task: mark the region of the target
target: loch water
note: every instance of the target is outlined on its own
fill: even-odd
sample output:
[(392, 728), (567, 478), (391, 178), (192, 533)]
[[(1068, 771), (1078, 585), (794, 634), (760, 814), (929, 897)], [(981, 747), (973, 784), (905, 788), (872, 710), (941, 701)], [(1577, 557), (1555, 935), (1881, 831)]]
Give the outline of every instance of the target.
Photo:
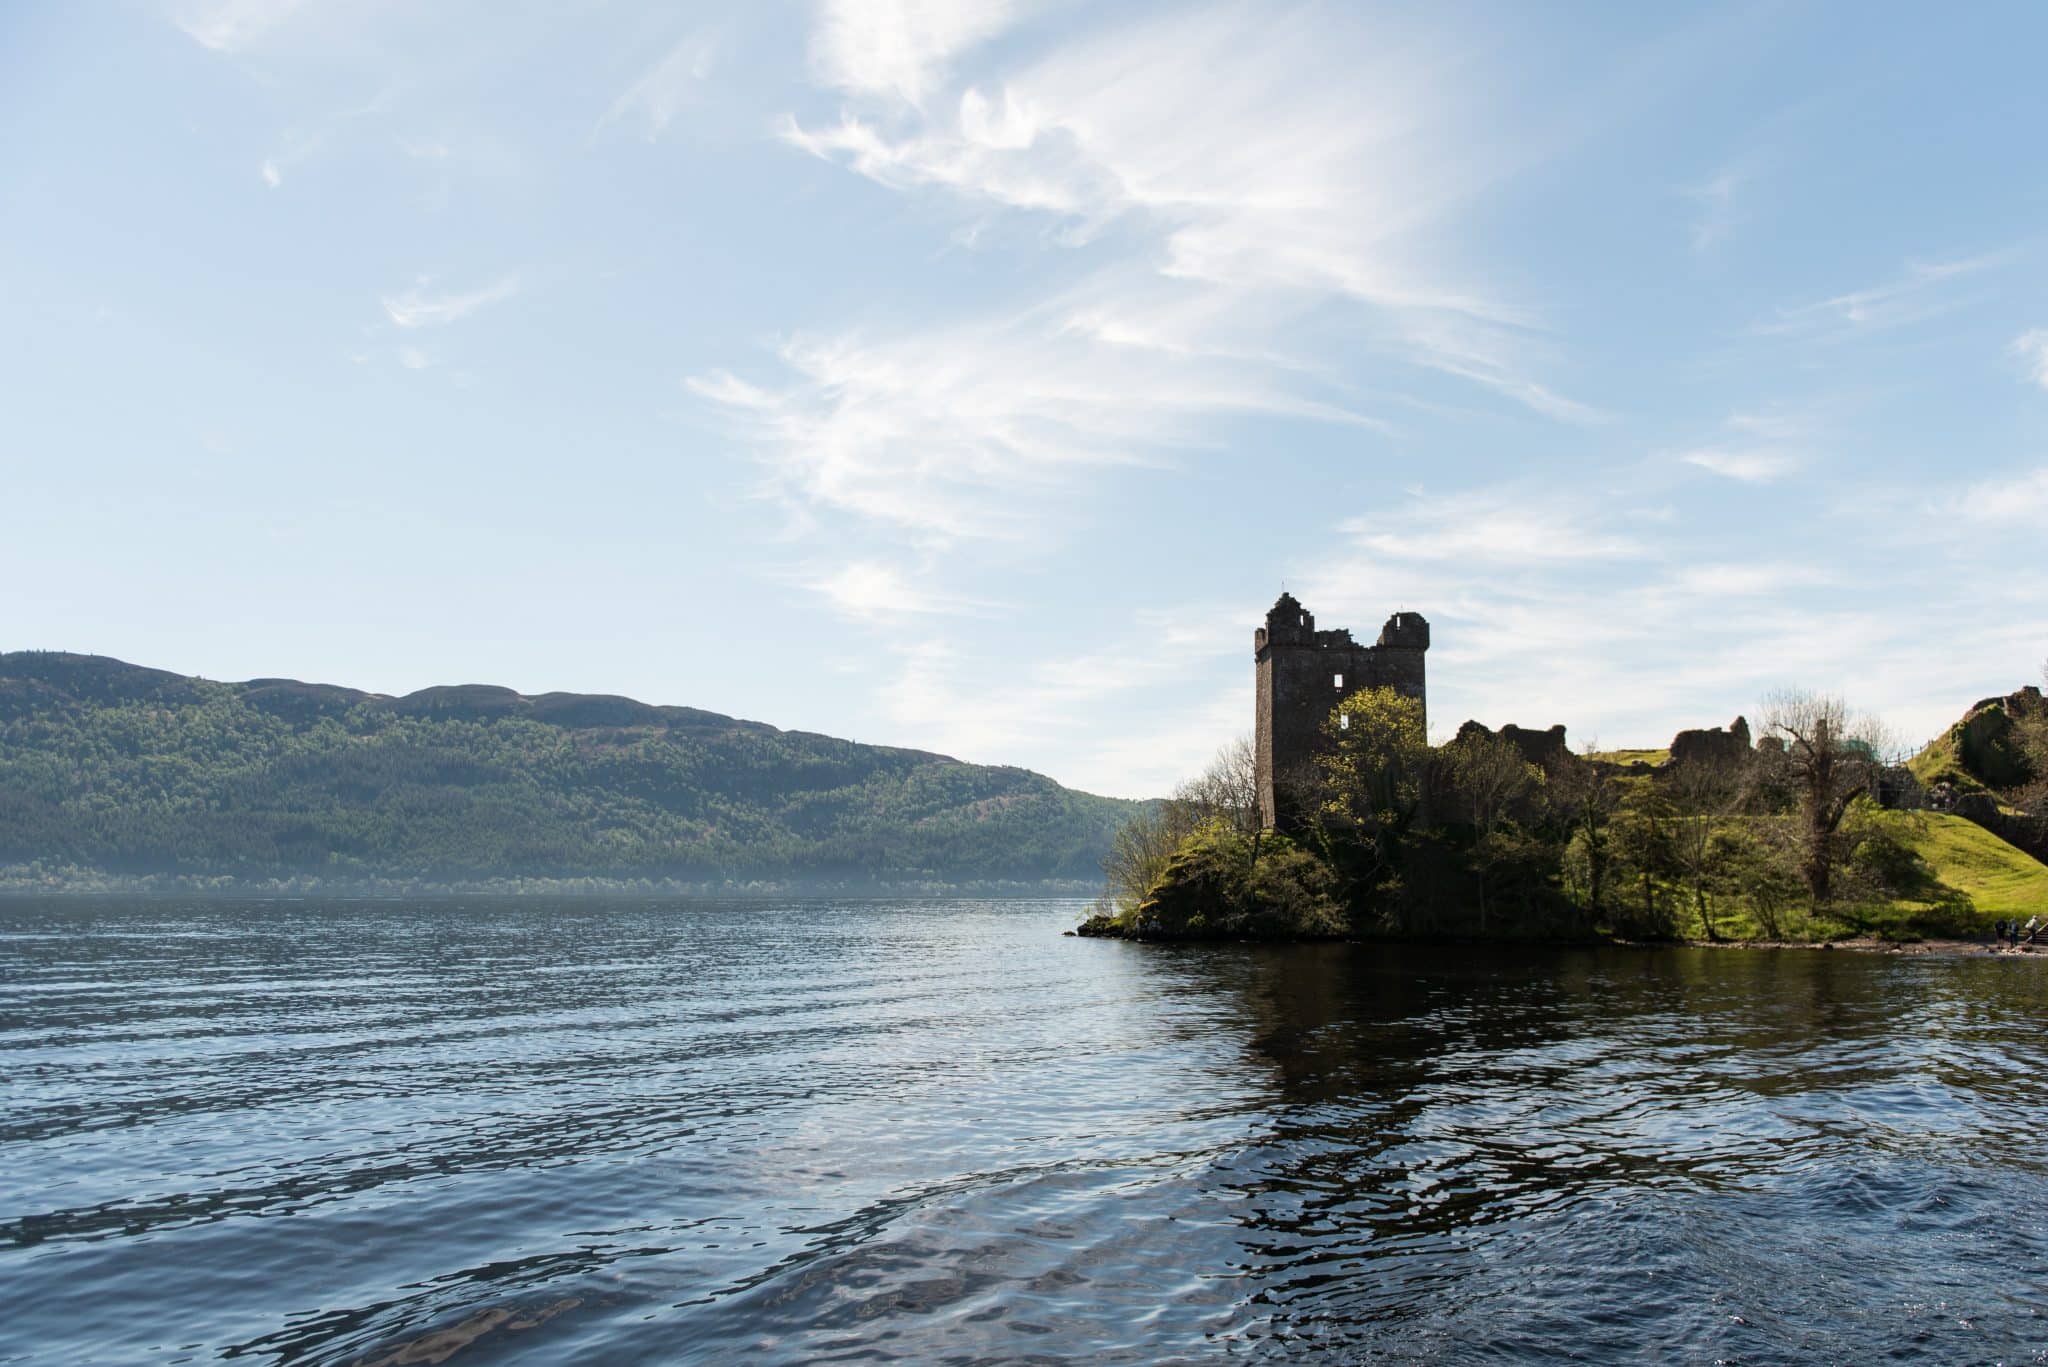
[(659, 902), (527, 899), (232, 903), (13, 899), (0, 914), (0, 1362), (1137, 1362), (1230, 1359), (1726, 1362), (2029, 1361), (2048, 1352), (2048, 959), (1778, 951), (1146, 946), (1063, 938), (1081, 904), (1039, 901)]

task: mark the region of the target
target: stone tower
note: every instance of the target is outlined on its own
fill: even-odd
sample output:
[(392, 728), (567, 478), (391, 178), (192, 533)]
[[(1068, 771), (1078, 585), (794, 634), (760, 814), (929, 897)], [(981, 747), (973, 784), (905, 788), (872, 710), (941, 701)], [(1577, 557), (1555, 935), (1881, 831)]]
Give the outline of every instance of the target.
[(1257, 780), (1263, 821), (1268, 828), (1288, 825), (1287, 790), (1291, 781), (1309, 767), (1320, 741), (1320, 728), (1333, 709), (1348, 695), (1362, 689), (1385, 686), (1426, 705), (1425, 655), (1430, 643), (1430, 626), (1419, 613), (1399, 612), (1389, 618), (1374, 645), (1355, 644), (1348, 629), (1317, 631), (1313, 616), (1284, 591), (1255, 633), (1256, 691), (1255, 740)]

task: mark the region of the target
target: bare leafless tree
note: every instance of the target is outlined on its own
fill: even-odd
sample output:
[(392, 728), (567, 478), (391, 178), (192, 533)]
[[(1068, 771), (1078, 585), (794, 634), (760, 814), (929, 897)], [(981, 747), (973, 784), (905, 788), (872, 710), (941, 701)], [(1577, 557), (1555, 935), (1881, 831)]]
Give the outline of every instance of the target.
[(1179, 785), (1171, 796), (1120, 826), (1103, 861), (1107, 902), (1125, 910), (1136, 906), (1150, 892), (1175, 852), (1192, 832), (1210, 821), (1219, 821), (1235, 830), (1256, 835), (1261, 827), (1254, 748), (1249, 737), (1241, 737), (1224, 746), (1200, 775)]
[(1256, 833), (1261, 827), (1255, 748), (1249, 736), (1241, 736), (1221, 748), (1201, 775), (1182, 784), (1169, 800), (1189, 808), (1197, 823), (1213, 819), (1220, 820), (1233, 829), (1248, 834)]
[(1798, 804), (1802, 847), (1803, 878), (1815, 906), (1828, 902), (1832, 870), (1838, 855), (1836, 834), (1854, 799), (1874, 791), (1884, 756), (1893, 744), (1877, 720), (1852, 714), (1840, 697), (1786, 690), (1767, 699), (1762, 729), (1783, 742), (1782, 773)]
[(1187, 832), (1176, 827), (1170, 804), (1162, 802), (1132, 816), (1117, 829), (1102, 862), (1105, 884), (1103, 900), (1112, 911), (1130, 911), (1138, 905), (1151, 890)]

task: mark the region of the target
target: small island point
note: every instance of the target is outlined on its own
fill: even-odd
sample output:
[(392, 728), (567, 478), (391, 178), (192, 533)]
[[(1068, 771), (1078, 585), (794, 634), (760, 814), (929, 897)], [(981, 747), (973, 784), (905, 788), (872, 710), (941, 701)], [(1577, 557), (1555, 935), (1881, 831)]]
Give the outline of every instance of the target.
[(1254, 722), (1249, 738), (1224, 748), (1204, 774), (1128, 821), (1105, 862), (1106, 890), (1076, 934), (1139, 940), (1377, 939), (1734, 946), (2031, 953), (2048, 915), (2048, 706), (2035, 685), (1976, 703), (1942, 735), (1910, 755), (1840, 698), (1788, 690), (1765, 699), (1757, 728), (1741, 715), (1726, 727), (1680, 731), (1665, 749), (1573, 752), (1562, 724), (1539, 729), (1465, 722), (1444, 745), (1427, 742), (1429, 621), (1414, 611), (1393, 613), (1372, 645), (1356, 642), (1348, 629), (1318, 629), (1312, 612), (1284, 591), (1254, 633)]

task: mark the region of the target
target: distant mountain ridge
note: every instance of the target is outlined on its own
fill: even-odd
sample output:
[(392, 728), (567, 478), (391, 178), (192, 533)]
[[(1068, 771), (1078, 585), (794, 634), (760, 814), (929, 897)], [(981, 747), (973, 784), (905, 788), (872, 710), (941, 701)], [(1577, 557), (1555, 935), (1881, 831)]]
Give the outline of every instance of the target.
[(409, 880), (596, 879), (782, 883), (850, 888), (1094, 881), (1114, 828), (1140, 804), (1075, 792), (1026, 769), (968, 764), (933, 752), (860, 744), (681, 706), (658, 706), (618, 696), (553, 693), (530, 696), (490, 684), (432, 687), (399, 697), (285, 678), (219, 683), (97, 656), (30, 651), (0, 655), (0, 866), (16, 883), (96, 874), (270, 880), (289, 878)]

